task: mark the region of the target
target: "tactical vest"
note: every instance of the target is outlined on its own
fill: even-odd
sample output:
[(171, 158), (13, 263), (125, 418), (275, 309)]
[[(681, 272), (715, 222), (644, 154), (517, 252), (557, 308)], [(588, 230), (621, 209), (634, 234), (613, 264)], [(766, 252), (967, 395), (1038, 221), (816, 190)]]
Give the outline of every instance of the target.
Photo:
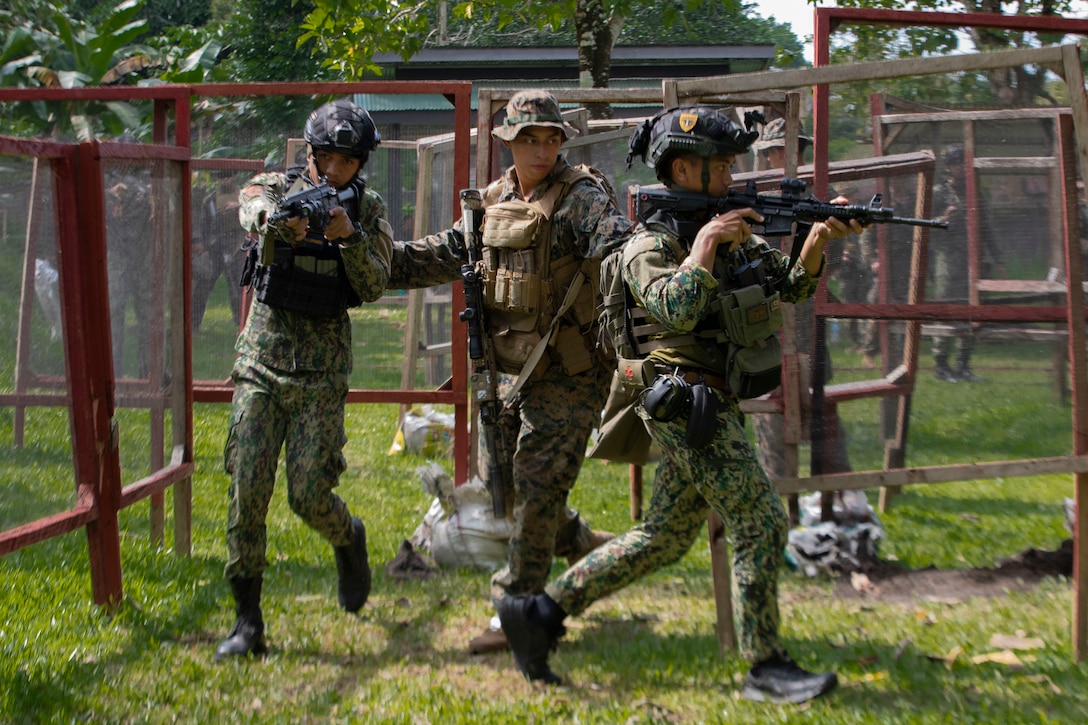
[[(599, 172), (581, 167), (567, 167), (541, 198), (531, 202), (520, 200), (498, 201), (504, 185), (501, 180), (490, 185), (483, 193), (485, 212), (481, 233), (486, 274), (484, 299), (497, 362), (502, 373), (520, 374), (529, 355), (545, 334), (577, 273), (583, 271), (586, 277), (570, 309), (559, 322), (558, 329), (549, 342), (549, 351), (553, 360), (560, 363), (568, 374), (577, 374), (591, 368), (595, 361), (595, 346), (587, 344), (585, 332), (596, 322), (599, 260), (586, 260), (570, 254), (553, 261), (551, 243), (553, 214), (574, 184), (586, 178), (600, 184)], [(539, 364), (532, 373), (541, 376), (548, 366)]]
[[(308, 230), (306, 239), (294, 245), (276, 239), (273, 260), (270, 264), (260, 264), (255, 247), (250, 249), (247, 265), (253, 264), (252, 285), (257, 300), (272, 307), (322, 318), (336, 317), (350, 307), (360, 306), (361, 300), (350, 283), (341, 255), (339, 244), (325, 239), (321, 231)], [(349, 204), (347, 211), (352, 221), (358, 223), (366, 182), (357, 178), (350, 183), (357, 185), (354, 204)], [(287, 183), (289, 187), (298, 176), (298, 169), (288, 171)]]
[[(626, 313), (637, 356), (643, 358), (656, 349), (683, 347), (708, 343), (723, 346), (727, 349), (727, 368), (724, 372), (732, 393), (742, 398), (758, 397), (778, 386), (781, 372), (781, 346), (775, 334), (784, 324), (780, 296), (775, 281), (768, 276), (762, 259), (750, 260), (739, 250), (731, 255), (720, 253), (715, 259), (713, 273), (718, 283), (716, 295), (693, 330), (688, 333), (677, 333), (655, 319), (643, 307), (628, 305)], [(666, 224), (663, 231), (675, 237), (675, 225)], [(686, 249), (687, 245), (682, 239), (680, 243)]]

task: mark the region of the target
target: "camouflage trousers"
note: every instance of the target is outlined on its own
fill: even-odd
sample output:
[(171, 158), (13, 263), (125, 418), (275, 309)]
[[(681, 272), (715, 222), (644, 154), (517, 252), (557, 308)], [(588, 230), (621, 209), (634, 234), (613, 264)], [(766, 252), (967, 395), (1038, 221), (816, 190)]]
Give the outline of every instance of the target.
[[(964, 302), (968, 300), (969, 282), (967, 271), (967, 253), (965, 240), (959, 240), (955, 243), (942, 240), (941, 244), (930, 245), (930, 252), (933, 262), (933, 285), (935, 301), (944, 302)], [(945, 336), (937, 336), (933, 338), (932, 351), (933, 356), (937, 363), (954, 365), (958, 363), (969, 364), (974, 347), (973, 327), (969, 322), (956, 321), (949, 323), (956, 334)]]
[[(120, 249), (110, 248), (107, 253), (107, 266), (114, 374), (118, 377), (147, 378), (149, 371), (151, 289), (151, 271), (149, 254), (146, 248), (146, 240), (139, 239), (139, 248)], [(135, 367), (131, 364), (125, 365), (126, 336), (128, 340), (128, 347), (135, 359)], [(128, 308), (130, 301), (134, 312), (135, 329), (126, 324)]]
[(227, 533), (228, 559), (225, 571), (227, 578), (258, 576), (266, 567), (266, 517), (273, 493), (280, 450), (285, 450), (287, 493), (290, 509), (334, 546), (350, 544), (352, 521), (346, 504), (333, 492), (346, 465), (342, 450), (346, 442), (344, 420), (347, 383), (346, 375), (321, 372), (286, 373), (269, 368), (243, 356), (236, 362), (232, 374), (234, 385), (233, 405), (228, 436), (224, 451), (224, 465), (231, 478)]
[(738, 630), (740, 655), (752, 664), (782, 651), (778, 638), (779, 616), (776, 581), (784, 556), (788, 527), (785, 508), (756, 459), (756, 455), (745, 434), (743, 420), (735, 400), (725, 402), (719, 409), (717, 434), (710, 446), (694, 451), (685, 444), (686, 422), (683, 416), (667, 424), (648, 420), (650, 432), (664, 454), (655, 476), (652, 497), (643, 521), (594, 551), (547, 586), (546, 591), (569, 615), (579, 614), (596, 601), (623, 588), (651, 572), (680, 560), (706, 525), (710, 507), (719, 514), (730, 537), (733, 551), (733, 604)]
[[(500, 420), (506, 440), (514, 452), (512, 460), (512, 529), (507, 562), (491, 579), (491, 595), (494, 603), (507, 594), (536, 593), (543, 591), (554, 555), (567, 556), (580, 553), (588, 547), (591, 531), (578, 514), (567, 507), (567, 499), (584, 461), (588, 441), (594, 426), (598, 424), (612, 372), (600, 365), (578, 375), (567, 375), (559, 365), (552, 365), (542, 379), (526, 383)], [(506, 400), (514, 379), (504, 375), (499, 397)]]

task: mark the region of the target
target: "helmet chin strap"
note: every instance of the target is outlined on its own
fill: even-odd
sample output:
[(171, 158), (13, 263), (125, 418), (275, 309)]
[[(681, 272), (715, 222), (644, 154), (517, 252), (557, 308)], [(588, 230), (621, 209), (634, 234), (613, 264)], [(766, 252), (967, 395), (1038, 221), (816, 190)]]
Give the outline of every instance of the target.
[(710, 161), (709, 157), (701, 157), (702, 165), (701, 169), (702, 193), (708, 195), (709, 195), (710, 174), (709, 169)]

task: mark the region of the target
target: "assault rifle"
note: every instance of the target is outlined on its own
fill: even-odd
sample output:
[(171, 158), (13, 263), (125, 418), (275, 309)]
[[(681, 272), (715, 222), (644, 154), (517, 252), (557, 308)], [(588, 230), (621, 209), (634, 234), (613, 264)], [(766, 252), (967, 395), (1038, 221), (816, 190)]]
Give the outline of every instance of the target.
[(882, 207), (882, 194), (875, 194), (868, 205), (837, 204), (818, 200), (811, 196), (803, 196), (807, 186), (803, 180), (784, 178), (781, 182), (781, 194), (759, 194), (754, 180), (748, 181), (743, 192), (730, 190), (726, 196), (712, 196), (696, 192), (670, 189), (666, 187), (640, 187), (638, 191), (638, 219), (644, 222), (656, 209), (684, 213), (708, 212), (711, 216), (749, 207), (764, 217), (763, 223), (749, 222), (754, 232), (767, 236), (785, 236), (793, 233), (793, 224), (809, 225), (834, 217), (847, 224), (855, 218), (863, 225), (876, 224), (899, 224), (944, 229), (948, 228), (948, 222), (937, 219), (908, 218), (895, 216), (893, 208)]
[(488, 478), (494, 513), (495, 518), (505, 518), (506, 448), (498, 423), (501, 409), (498, 393), (498, 370), (493, 347), (487, 329), (484, 299), (485, 270), (482, 259), (482, 238), (480, 233), (484, 212), (480, 190), (467, 189), (460, 192), (462, 208), (462, 222), (469, 262), (461, 266), (460, 271), (465, 298), (465, 308), (458, 317), (468, 326), (468, 346), (472, 367), (471, 379), (472, 393), (479, 409), (480, 435), (489, 459)]
[(356, 197), (356, 190), (352, 183), (340, 191), (324, 183), (286, 195), (279, 200), (277, 210), (268, 218), (270, 223), (279, 222), (292, 217), (307, 217), (309, 226), (323, 231), (329, 222), (329, 212), (336, 207), (345, 207), (347, 203)]

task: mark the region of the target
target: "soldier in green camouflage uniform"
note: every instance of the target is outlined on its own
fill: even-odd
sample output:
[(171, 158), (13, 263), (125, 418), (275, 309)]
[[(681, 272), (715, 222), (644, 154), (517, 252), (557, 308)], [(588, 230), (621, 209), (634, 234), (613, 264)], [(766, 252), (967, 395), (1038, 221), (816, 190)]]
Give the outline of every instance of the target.
[[(151, 289), (151, 205), (147, 185), (135, 174), (111, 174), (111, 182), (106, 191), (108, 244), (107, 265), (113, 360), (115, 377), (147, 378), (149, 371)], [(135, 370), (124, 366), (126, 336), (131, 348), (135, 348), (137, 364)], [(129, 330), (126, 320), (128, 304), (131, 298), (135, 319), (135, 330)]]
[[(966, 226), (967, 213), (964, 169), (965, 151), (963, 144), (949, 145), (941, 155), (944, 180), (933, 186), (934, 207), (942, 209), (941, 220), (950, 222), (949, 232), (929, 245), (933, 260), (935, 302), (967, 302), (967, 288), (969, 283)], [(951, 324), (955, 335), (935, 337), (932, 346), (936, 380), (951, 382), (981, 382), (982, 378), (971, 371), (970, 362), (974, 347), (974, 335), (970, 323), (956, 322)]]
[[(364, 605), (371, 585), (364, 526), (333, 491), (346, 465), (342, 452), (345, 443), (344, 418), (349, 374), (352, 366), (351, 323), (346, 308), (380, 298), (389, 275), (391, 232), (382, 198), (366, 187), (359, 173), (380, 138), (367, 111), (346, 100), (317, 108), (308, 120), (303, 134), (308, 146), (308, 167), (256, 176), (241, 189), (239, 217), (243, 228), (261, 242), (251, 250), (247, 275), (254, 297), (247, 323), (236, 344), (239, 356), (232, 372), (234, 386), (233, 409), (223, 458), (231, 480), (227, 538), (229, 558), (225, 569), (236, 601), (237, 620), (228, 638), (217, 647), (216, 659), (265, 651), (264, 626), (259, 605), (263, 573), (266, 567), (266, 516), (273, 491), (280, 449), (285, 449), (289, 505), (292, 510), (333, 545), (338, 574), (338, 597), (341, 608), (354, 613)], [(323, 183), (340, 191), (351, 188), (355, 196), (344, 205), (330, 209), (325, 229), (310, 228), (307, 216), (271, 221), (279, 197)]]
[[(777, 572), (782, 562), (787, 536), (787, 515), (745, 434), (743, 417), (736, 397), (728, 391), (726, 348), (715, 334), (694, 336), (725, 329), (711, 311), (717, 289), (728, 277), (718, 245), (768, 266), (783, 301), (796, 301), (812, 295), (823, 272), (825, 242), (862, 229), (855, 221), (850, 227), (833, 218), (814, 225), (788, 278), (783, 278), (789, 260), (751, 232), (749, 221), (762, 219), (749, 208), (706, 219), (706, 213), (684, 214), (662, 210), (640, 225), (622, 252), (623, 277), (636, 303), (651, 315), (644, 323), (657, 325), (649, 358), (661, 370), (690, 382), (704, 381), (718, 401), (716, 417), (698, 422), (716, 429), (709, 442), (689, 443), (688, 414), (664, 423), (654, 418), (646, 395), (639, 410), (664, 456), (656, 471), (650, 507), (641, 523), (589, 554), (546, 587), (545, 595), (505, 597), (497, 608), (519, 668), (528, 678), (559, 682), (546, 660), (563, 632), (564, 617), (581, 613), (593, 602), (684, 556), (704, 525), (711, 508), (721, 516), (731, 536), (734, 554), (734, 608), (738, 620), (740, 655), (753, 664), (743, 693), (749, 699), (800, 702), (830, 690), (837, 683), (834, 673), (813, 674), (799, 668), (784, 650), (778, 635)], [(748, 150), (757, 133), (745, 131), (723, 113), (705, 106), (667, 110), (635, 131), (630, 149), (656, 169), (658, 178), (671, 187), (721, 196), (728, 191), (735, 156)]]
[[(542, 592), (554, 553), (574, 561), (612, 535), (594, 531), (565, 503), (575, 482), (585, 456), (586, 445), (607, 395), (612, 369), (598, 354), (595, 300), (587, 295), (589, 317), (580, 324), (576, 343), (589, 366), (571, 375), (563, 361), (549, 351), (512, 401), (509, 397), (515, 375), (503, 375), (499, 396), (507, 404), (500, 421), (512, 458), (512, 490), (505, 500), (512, 503), (513, 530), (507, 563), (492, 578), (492, 596), (496, 601), (505, 594)], [(504, 123), (492, 132), (512, 151), (514, 164), (482, 194), (485, 205), (516, 199), (535, 202), (557, 191), (556, 184), (568, 184), (553, 210), (548, 241), (552, 268), (602, 258), (629, 235), (634, 224), (617, 210), (608, 193), (590, 175), (570, 176), (571, 167), (559, 151), (563, 142), (578, 132), (563, 120), (556, 98), (543, 90), (517, 92), (508, 103)], [(461, 279), (460, 267), (469, 261), (460, 222), (451, 229), (413, 242), (395, 242), (389, 287), (420, 288)], [(493, 641), (469, 643), (472, 652), (505, 647), (505, 637), (495, 631)], [(597, 267), (590, 265), (590, 288), (597, 290)], [(558, 331), (579, 323), (568, 313)], [(495, 338), (505, 332), (494, 328), (488, 332)], [(481, 460), (480, 470), (488, 470)]]

